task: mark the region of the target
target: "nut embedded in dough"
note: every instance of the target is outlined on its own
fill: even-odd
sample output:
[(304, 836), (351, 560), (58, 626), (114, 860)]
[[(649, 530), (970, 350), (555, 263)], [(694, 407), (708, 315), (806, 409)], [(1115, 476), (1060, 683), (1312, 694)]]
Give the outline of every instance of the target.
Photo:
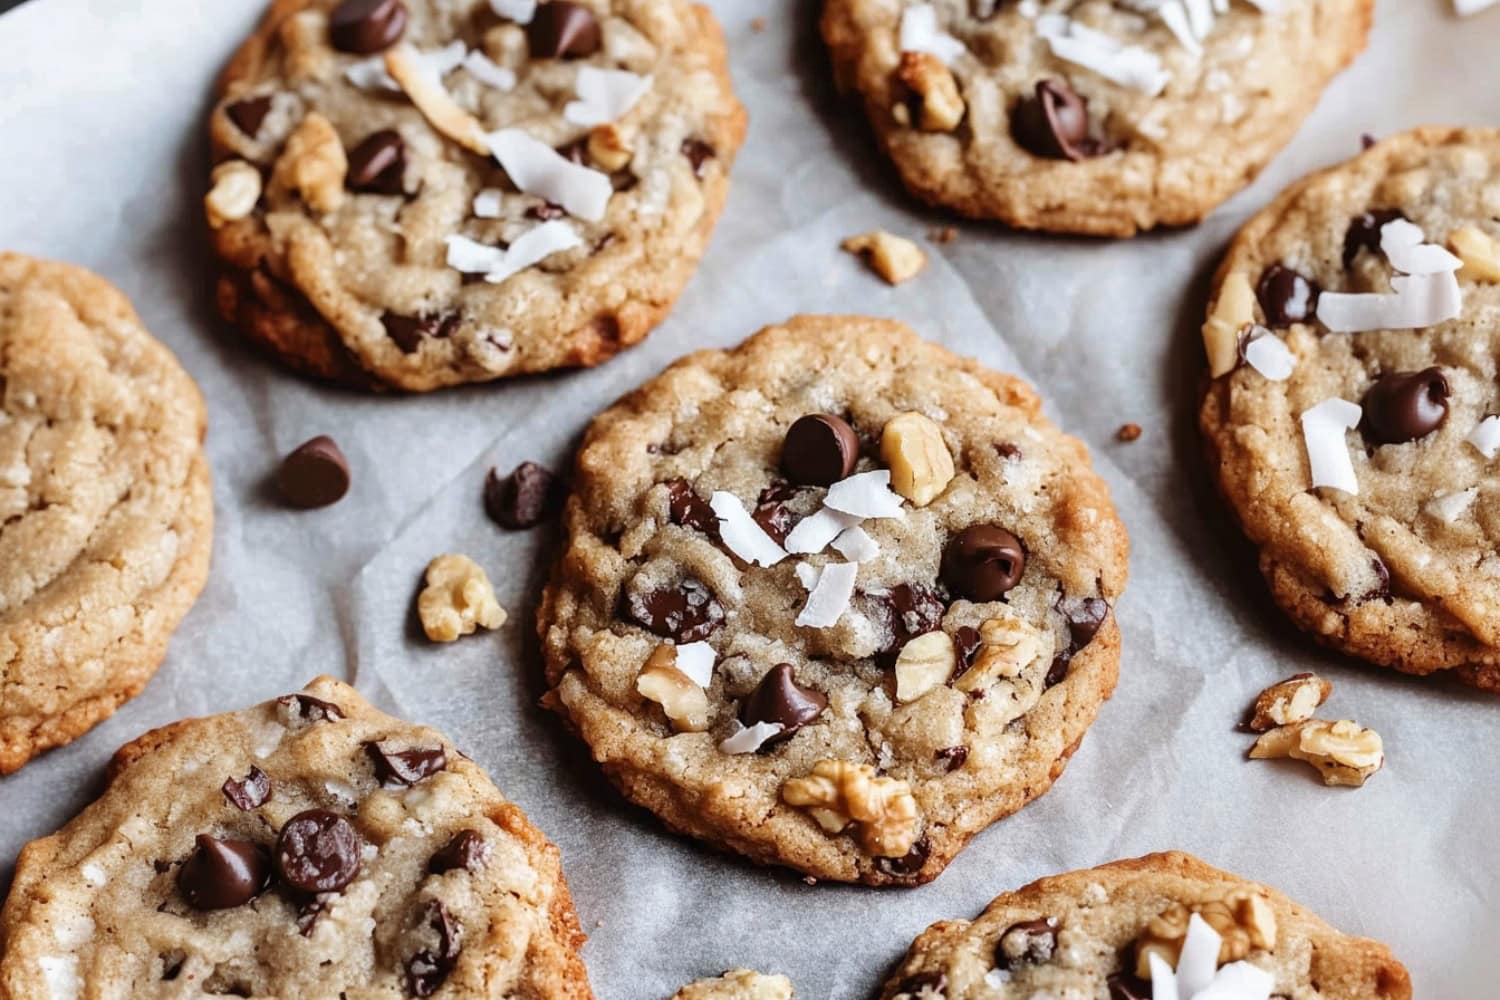
[(262, 179), (259, 170), (243, 160), (231, 160), (218, 165), (212, 172), (212, 188), (204, 197), (205, 212), (209, 226), (214, 229), (218, 229), (230, 222), (246, 218), (253, 212), (262, 192)]
[(924, 132), (947, 132), (957, 128), (965, 113), (965, 105), (953, 74), (937, 56), (927, 52), (902, 52), (897, 74), (899, 81), (919, 99), (920, 108), (915, 124)]
[(339, 208), (345, 196), (344, 184), (348, 168), (347, 156), (339, 136), (331, 122), (319, 112), (309, 112), (288, 139), (273, 172), (273, 187), (297, 191), (308, 206), (316, 212), (327, 213)]
[(783, 787), (782, 797), (790, 805), (807, 810), (825, 831), (831, 834), (843, 832), (852, 823), (858, 824), (857, 835), (865, 852), (877, 857), (904, 857), (917, 839), (920, 814), (910, 788), (905, 781), (875, 774), (873, 766), (829, 759), (818, 762), (808, 776), (788, 780)]
[(891, 470), (891, 488), (917, 507), (924, 507), (940, 495), (955, 476), (954, 463), (939, 426), (932, 420), (920, 412), (905, 412), (886, 422), (881, 439), (881, 458)]
[(491, 629), (499, 628), (507, 619), (507, 613), (497, 602), (492, 586), (482, 568), (465, 555), (447, 554), (436, 558), (429, 563), (426, 573), (426, 585), (418, 599), (419, 619), (428, 638), (437, 642), (450, 642), (474, 632), (480, 627)]
[(1217, 297), (1202, 331), (1211, 377), (1217, 378), (1234, 370), (1238, 363), (1240, 331), (1254, 323), (1255, 294), (1248, 277), (1243, 271), (1233, 271), (1224, 278)]
[(644, 697), (660, 705), (678, 732), (701, 732), (709, 728), (709, 709), (706, 693), (676, 666), (676, 649), (671, 643), (664, 643), (655, 647), (636, 679), (636, 691)]
[(956, 662), (955, 645), (947, 632), (936, 630), (913, 638), (903, 646), (897, 657), (894, 669), (896, 680), (896, 699), (898, 703), (907, 703), (917, 700), (931, 690), (945, 683), (952, 675)]
[(1177, 964), (1187, 933), (1190, 917), (1196, 912), (1221, 938), (1217, 962), (1222, 965), (1244, 959), (1254, 950), (1274, 950), (1278, 932), (1275, 914), (1264, 895), (1245, 889), (1234, 889), (1222, 898), (1191, 907), (1176, 902), (1152, 919), (1136, 941), (1136, 976), (1151, 980), (1149, 956), (1155, 953), (1173, 967)]

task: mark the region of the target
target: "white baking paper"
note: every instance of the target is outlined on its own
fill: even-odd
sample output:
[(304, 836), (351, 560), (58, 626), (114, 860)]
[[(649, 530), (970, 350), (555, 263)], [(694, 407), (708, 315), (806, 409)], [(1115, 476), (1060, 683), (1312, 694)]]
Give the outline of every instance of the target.
[[(208, 396), (217, 516), (213, 576), (147, 691), (89, 734), (0, 781), (0, 892), (23, 842), (54, 830), (91, 799), (115, 746), (177, 717), (228, 710), (293, 689), (320, 672), (349, 679), (388, 710), (444, 728), (559, 845), (590, 942), (584, 952), (599, 998), (663, 1000), (685, 981), (740, 965), (790, 974), (804, 1000), (868, 998), (914, 936), (935, 919), (974, 916), (992, 896), (1042, 875), (1174, 847), (1281, 888), (1344, 930), (1387, 940), (1411, 968), (1422, 1000), (1476, 1000), (1500, 989), (1499, 699), (1359, 666), (1315, 647), (1273, 609), (1246, 546), (1207, 481), (1194, 419), (1204, 356), (1198, 334), (1210, 275), (1235, 228), (1291, 179), (1357, 152), (1360, 137), (1430, 122), (1500, 123), (1494, 63), (1500, 12), (1460, 21), (1443, 0), (1380, 0), (1371, 50), (1332, 86), (1300, 133), (1258, 181), (1197, 228), (1118, 242), (1021, 235), (918, 207), (876, 153), (861, 114), (832, 94), (813, 1), (718, 0), (736, 83), (752, 119), (728, 206), (703, 265), (671, 315), (646, 343), (600, 368), (412, 397), (362, 395), (302, 381), (252, 353), (216, 318), (199, 204), (207, 173), (203, 122), (214, 75), (259, 15), (263, 0), (32, 0), (0, 20), (0, 246), (93, 267), (131, 295), (149, 327), (176, 351)], [(611, 791), (579, 744), (536, 704), (542, 689), (532, 616), (555, 538), (549, 532), (503, 533), (485, 518), (479, 501), (485, 471), (531, 458), (561, 468), (590, 414), (692, 348), (730, 344), (797, 311), (863, 311), (905, 319), (929, 337), (1035, 382), (1053, 419), (1088, 442), (1133, 538), (1131, 583), (1117, 611), (1125, 639), (1120, 686), (1055, 789), (976, 839), (935, 884), (911, 891), (809, 885), (674, 836)], [(1250, 740), (1232, 727), (1262, 686), (1299, 670), (1317, 670), (1336, 683), (1326, 712), (1374, 727), (1384, 736), (1390, 763), (1361, 790), (1324, 788), (1306, 764), (1244, 760)], [(443, 551), (464, 551), (485, 565), (511, 618), (501, 631), (433, 647), (413, 628), (413, 601), (425, 562)], [(291, 513), (270, 500), (265, 483), (281, 454), (319, 432), (336, 435), (354, 468), (352, 493), (331, 510)], [(892, 289), (839, 247), (842, 237), (880, 227), (915, 239), (950, 222), (960, 230), (917, 279)], [(1145, 428), (1135, 443), (1116, 443), (1113, 432), (1128, 420)]]

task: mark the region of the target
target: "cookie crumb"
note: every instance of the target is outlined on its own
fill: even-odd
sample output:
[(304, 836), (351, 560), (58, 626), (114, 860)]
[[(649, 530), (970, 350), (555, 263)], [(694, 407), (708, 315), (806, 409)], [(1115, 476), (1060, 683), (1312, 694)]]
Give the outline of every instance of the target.
[(844, 250), (861, 256), (874, 271), (889, 284), (898, 285), (914, 277), (926, 266), (926, 255), (913, 241), (882, 230), (875, 230), (871, 232), (846, 238), (841, 245)]
[(929, 230), (928, 237), (929, 241), (938, 244), (947, 244), (953, 242), (959, 234), (955, 226), (944, 226), (942, 227), (935, 227)]
[(768, 23), (766, 17), (758, 16), (751, 20), (750, 25), (752, 31), (758, 33), (763, 32), (766, 28)]
[(1127, 443), (1132, 442), (1140, 438), (1142, 434), (1142, 428), (1136, 423), (1130, 422), (1124, 424), (1117, 430), (1116, 435), (1117, 440), (1123, 443)]

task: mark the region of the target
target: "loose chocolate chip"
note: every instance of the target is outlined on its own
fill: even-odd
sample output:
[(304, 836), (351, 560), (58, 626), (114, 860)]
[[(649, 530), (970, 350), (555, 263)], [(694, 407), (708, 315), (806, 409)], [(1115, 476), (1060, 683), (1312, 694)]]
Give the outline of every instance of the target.
[(1378, 444), (1398, 444), (1418, 439), (1438, 429), (1444, 422), (1448, 413), (1449, 383), (1439, 367), (1430, 367), (1418, 372), (1395, 372), (1382, 375), (1368, 389), (1362, 400), (1363, 416), (1361, 427), (1366, 439)]
[(456, 313), (413, 317), (387, 312), (382, 315), (382, 323), (387, 334), (403, 352), (409, 354), (418, 350), (423, 340), (430, 337), (445, 338), (451, 335), (458, 325), (459, 318)]
[(327, 721), (338, 721), (345, 718), (345, 713), (338, 705), (301, 693), (282, 696), (276, 700), (279, 705), (301, 719), (314, 722)]
[(408, 12), (402, 0), (343, 0), (333, 11), (329, 19), (330, 40), (334, 48), (344, 52), (359, 54), (370, 54), (385, 50), (401, 38), (408, 22)]
[(779, 723), (784, 729), (761, 744), (763, 749), (789, 739), (796, 731), (815, 720), (828, 707), (828, 698), (821, 691), (799, 685), (796, 681), (792, 664), (780, 662), (767, 672), (741, 706), (739, 718), (746, 727), (759, 723)]
[(716, 152), (712, 146), (702, 140), (694, 138), (690, 138), (683, 141), (681, 148), (681, 152), (688, 160), (695, 177), (702, 178), (706, 163), (710, 160), (716, 158)]
[(919, 974), (905, 978), (897, 988), (897, 996), (905, 995), (916, 1000), (926, 1000), (930, 997), (942, 997), (947, 989), (946, 974), (940, 971), (934, 971)]
[(759, 494), (752, 518), (759, 526), (779, 544), (784, 544), (787, 535), (794, 525), (796, 517), (787, 506), (787, 501), (796, 496), (799, 491), (798, 487), (777, 479)]
[(354, 192), (396, 195), (404, 194), (403, 178), (406, 164), (405, 145), (400, 133), (390, 128), (371, 133), (348, 153), (348, 171), (345, 185)]
[(426, 997), (433, 995), (450, 974), (461, 952), (461, 946), (458, 939), (460, 923), (447, 910), (441, 902), (433, 901), (428, 903), (420, 922), (437, 934), (434, 947), (420, 949), (405, 962), (408, 992), (413, 996)]
[(1039, 918), (1014, 924), (1007, 928), (998, 939), (994, 957), (996, 967), (1008, 970), (1027, 964), (1043, 964), (1051, 960), (1058, 941), (1057, 918)]
[(673, 523), (701, 532), (717, 541), (719, 537), (719, 528), (717, 516), (708, 502), (702, 499), (685, 479), (678, 478), (665, 482), (668, 492), (669, 514)]
[(1153, 993), (1151, 984), (1127, 972), (1117, 972), (1107, 977), (1106, 984), (1109, 991), (1110, 1000), (1151, 1000)]
[(466, 829), (453, 836), (444, 847), (440, 848), (429, 860), (428, 871), (432, 874), (442, 874), (446, 872), (460, 869), (472, 871), (482, 866), (489, 856), (489, 848), (480, 834), (475, 831)]
[(1318, 286), (1294, 270), (1277, 263), (1266, 268), (1257, 284), (1256, 294), (1268, 324), (1274, 327), (1287, 327), (1294, 323), (1305, 322), (1314, 316), (1320, 290)]
[(904, 856), (898, 858), (880, 857), (875, 858), (875, 867), (884, 874), (898, 878), (911, 878), (920, 873), (930, 854), (931, 846), (929, 839), (924, 835), (918, 839)]
[(1092, 641), (1109, 614), (1109, 603), (1101, 598), (1068, 598), (1060, 594), (1053, 607), (1066, 619), (1069, 629), (1069, 643), (1057, 652), (1045, 678), (1044, 686), (1050, 688), (1065, 679), (1072, 658)]
[(177, 884), (184, 899), (196, 910), (207, 911), (233, 908), (247, 903), (266, 887), (270, 876), (270, 861), (264, 848), (250, 841), (218, 838), (205, 834), (198, 834), (195, 849), (178, 871)]
[(935, 754), (936, 759), (945, 762), (947, 771), (952, 772), (962, 768), (966, 762), (969, 754), (969, 748), (965, 745), (956, 745), (937, 750)]
[(270, 798), (271, 790), (271, 782), (268, 775), (258, 767), (252, 766), (245, 778), (241, 779), (227, 778), (220, 789), (231, 804), (244, 812), (257, 808)]
[(827, 414), (813, 414), (801, 417), (792, 424), (785, 436), (781, 459), (781, 469), (791, 482), (801, 485), (826, 486), (845, 478), (853, 471), (860, 450), (859, 439), (850, 425), (839, 417)]
[(696, 580), (688, 578), (682, 581), (674, 588), (655, 590), (642, 594), (630, 594), (627, 603), (627, 612), (632, 620), (656, 634), (679, 643), (689, 643), (705, 639), (721, 627), (725, 618), (723, 608), (708, 588)]
[(278, 489), (284, 500), (292, 506), (304, 509), (318, 508), (335, 503), (347, 493), (350, 483), (350, 472), (347, 460), (336, 442), (328, 435), (320, 435), (301, 444), (283, 459), (276, 478)]
[(528, 461), (520, 463), (507, 477), (500, 477), (497, 470), (492, 468), (487, 476), (484, 489), (484, 506), (489, 516), (502, 527), (512, 530), (524, 530), (535, 526), (559, 510), (563, 497), (562, 484), (554, 474), (538, 463)]
[(372, 741), (364, 744), (366, 752), (371, 760), (378, 780), (385, 786), (412, 786), (444, 770), (447, 764), (447, 756), (442, 747), (417, 747), (400, 750), (388, 749), (382, 742)]
[(230, 104), (225, 109), (226, 114), (239, 130), (253, 140), (259, 133), (261, 127), (271, 107), (272, 100), (269, 94), (242, 99)]
[(939, 626), (945, 609), (945, 604), (941, 596), (933, 589), (919, 585), (898, 584), (882, 592), (860, 592), (861, 602), (870, 602), (867, 615), (881, 624), (888, 640), (878, 651), (876, 659), (879, 665), (889, 668), (902, 647), (913, 638), (934, 630)]
[(942, 579), (954, 593), (979, 603), (997, 600), (1017, 585), (1022, 578), (1026, 561), (1025, 551), (1019, 539), (1006, 529), (994, 524), (978, 524), (966, 528), (951, 539), (944, 552), (941, 568)]
[(1047, 158), (1079, 161), (1100, 155), (1106, 151), (1103, 143), (1089, 136), (1089, 121), (1086, 100), (1078, 95), (1063, 79), (1043, 79), (1036, 83), (1034, 96), (1023, 99), (1017, 107), (1012, 120), (1012, 133), (1018, 144), (1035, 155)]
[(1351, 220), (1345, 236), (1342, 257), (1345, 269), (1350, 268), (1362, 248), (1374, 253), (1380, 252), (1381, 228), (1393, 220), (1406, 218), (1399, 209), (1379, 209), (1362, 213)]
[(346, 818), (330, 811), (316, 808), (299, 813), (287, 821), (280, 832), (275, 849), (275, 866), (280, 879), (293, 889), (307, 893), (337, 892), (349, 885), (360, 870), (363, 841), (359, 834)]
[(594, 13), (586, 6), (566, 0), (553, 0), (538, 7), (527, 30), (531, 58), (554, 58), (585, 57), (597, 52), (601, 44), (600, 28)]

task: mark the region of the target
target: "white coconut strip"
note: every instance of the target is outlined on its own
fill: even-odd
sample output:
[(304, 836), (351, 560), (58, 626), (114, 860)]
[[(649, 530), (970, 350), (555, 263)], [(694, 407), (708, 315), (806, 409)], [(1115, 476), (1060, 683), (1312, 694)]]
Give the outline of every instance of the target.
[(1301, 414), (1301, 421), (1310, 467), (1313, 487), (1331, 487), (1353, 495), (1358, 493), (1358, 485), (1344, 433), (1358, 425), (1362, 411), (1360, 406), (1336, 397), (1323, 401)]

